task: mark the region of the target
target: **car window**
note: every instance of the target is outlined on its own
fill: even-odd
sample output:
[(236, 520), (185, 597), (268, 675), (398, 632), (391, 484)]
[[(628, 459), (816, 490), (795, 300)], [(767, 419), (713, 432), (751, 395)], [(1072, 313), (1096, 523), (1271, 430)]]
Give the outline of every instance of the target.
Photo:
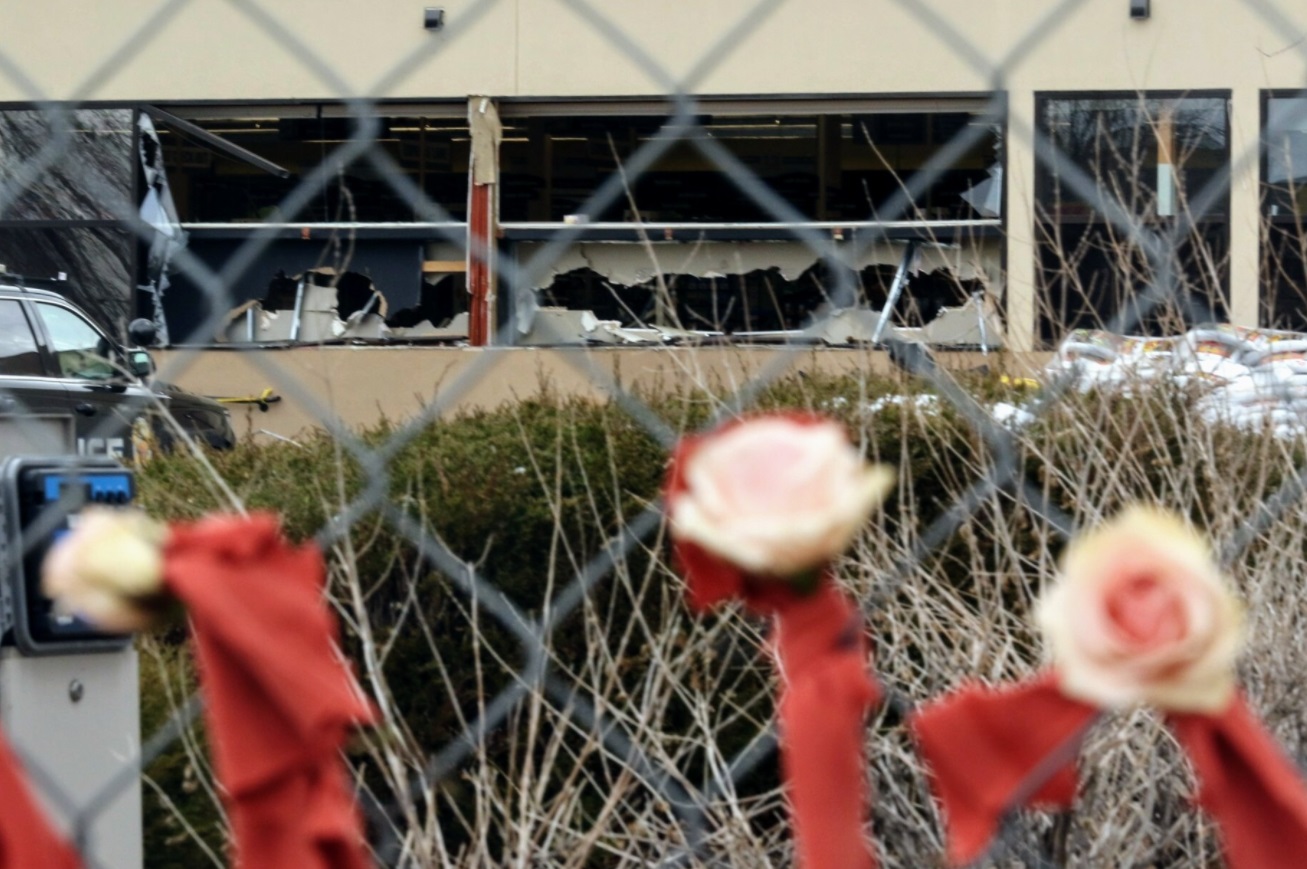
[(37, 307), (48, 334), (63, 377), (94, 380), (110, 379), (118, 372), (109, 360), (110, 346), (106, 338), (84, 318), (70, 310), (53, 304), (38, 303)]
[(44, 376), (44, 372), (38, 348), (30, 326), (18, 300), (0, 300), (0, 375), (17, 376)]

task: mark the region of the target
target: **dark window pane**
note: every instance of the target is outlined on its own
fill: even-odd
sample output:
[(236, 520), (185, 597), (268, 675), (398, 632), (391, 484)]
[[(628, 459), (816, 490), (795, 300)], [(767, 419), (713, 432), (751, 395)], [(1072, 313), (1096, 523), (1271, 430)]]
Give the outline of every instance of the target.
[(0, 375), (19, 376), (44, 376), (44, 372), (36, 343), (31, 328), (17, 300), (2, 300), (0, 304)]
[(1265, 309), (1263, 316), (1269, 327), (1302, 331), (1307, 328), (1307, 199), (1307, 97), (1269, 97), (1266, 102), (1264, 139), (1266, 146), (1262, 195), (1263, 218), (1262, 222), (1261, 271)]
[[(1135, 96), (1118, 98), (1048, 99), (1043, 102), (1039, 122), (1059, 152), (1056, 156), (1080, 169), (1133, 214), (1143, 217), (1172, 217), (1185, 212), (1188, 200), (1228, 161), (1227, 102), (1224, 98), (1154, 98)], [(1067, 181), (1060, 165), (1043, 163), (1039, 205), (1055, 217), (1087, 217), (1098, 211), (1094, 197), (1084, 196), (1085, 191)], [(1215, 208), (1198, 217), (1202, 219), (1225, 214), (1224, 197)]]
[[(1274, 206), (1289, 206), (1297, 213), (1303, 213), (1295, 194), (1307, 178), (1307, 98), (1292, 98), (1272, 98), (1268, 100), (1266, 122), (1267, 158), (1266, 183), (1283, 189), (1289, 196), (1289, 202), (1275, 202)], [(1278, 211), (1279, 207), (1273, 207), (1273, 211)]]
[[(897, 201), (916, 173), (956, 136), (969, 132), (977, 116), (968, 113), (893, 112), (878, 114), (700, 116), (698, 126), (688, 131), (643, 173), (626, 178), (629, 190), (592, 219), (603, 221), (696, 222), (775, 222), (780, 216), (742, 192), (728, 174), (702, 153), (693, 141), (709, 139), (762, 180), (770, 191), (806, 220), (875, 220), (891, 201)], [(560, 220), (580, 210), (595, 189), (620, 169), (642, 145), (658, 135), (666, 117), (632, 115), (513, 119), (502, 146), (501, 211), (504, 220)], [(894, 219), (971, 219), (996, 216), (1001, 197), (985, 198), (1000, 161), (999, 131), (993, 127), (976, 136), (974, 145), (914, 194), (907, 207), (894, 210)]]
[[(1221, 174), (1229, 162), (1228, 101), (1223, 97), (1155, 97), (1144, 93), (1085, 97), (1049, 97), (1038, 100), (1038, 122), (1053, 147), (1041, 152), (1036, 177), (1036, 222), (1042, 337), (1054, 343), (1069, 329), (1107, 327), (1148, 334), (1173, 334), (1197, 323), (1225, 320), (1228, 316), (1228, 187)], [(1158, 279), (1157, 264), (1146, 257), (1126, 227), (1106, 217), (1109, 203), (1126, 211), (1133, 220), (1166, 236), (1174, 227), (1187, 228), (1170, 249), (1169, 269), (1175, 280), (1170, 297), (1159, 305), (1139, 304)], [(1089, 180), (1088, 189), (1074, 176)]]

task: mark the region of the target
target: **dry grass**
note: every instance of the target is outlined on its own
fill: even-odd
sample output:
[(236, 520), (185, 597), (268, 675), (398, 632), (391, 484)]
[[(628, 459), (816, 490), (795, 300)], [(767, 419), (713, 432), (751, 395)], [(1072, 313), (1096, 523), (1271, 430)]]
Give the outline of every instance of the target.
[[(360, 673), (386, 716), (356, 755), (367, 789), (387, 810), (375, 836), (385, 864), (410, 867), (720, 865), (746, 867), (788, 866), (792, 855), (774, 754), (767, 750), (774, 684), (765, 649), (766, 624), (733, 610), (698, 620), (684, 612), (659, 531), (616, 565), (541, 644), (550, 674), (537, 681), (522, 651), (505, 645), (482, 601), (462, 599), (460, 616), (472, 639), (468, 658), (452, 658), (424, 614), (415, 584), (381, 621), (369, 602), (376, 580), (357, 570), (365, 534), (331, 551), (335, 599), (351, 636), (361, 641)], [(867, 605), (879, 674), (896, 701), (878, 712), (867, 728), (868, 776), (875, 793), (873, 829), (883, 866), (940, 866), (941, 823), (902, 723), (902, 711), (966, 680), (998, 681), (1031, 673), (1041, 654), (1027, 618), (1032, 599), (1053, 575), (1064, 538), (1010, 487), (993, 492), (943, 545), (920, 560), (910, 558), (929, 522), (993, 467), (987, 452), (953, 415), (914, 410), (868, 413), (845, 401), (841, 411), (868, 443), (880, 443), (883, 425), (899, 425), (902, 456), (879, 456), (907, 468), (933, 467), (942, 488), (924, 493), (907, 470), (885, 520), (875, 523), (840, 567), (842, 582)], [(1154, 394), (1123, 400), (1075, 396), (1057, 405), (1045, 421), (1016, 436), (1029, 485), (1084, 526), (1139, 498), (1166, 504), (1208, 529), (1220, 549), (1239, 537), (1303, 460), (1302, 450), (1266, 435), (1236, 433), (1198, 420), (1184, 395)], [(1192, 775), (1170, 736), (1149, 711), (1106, 718), (1091, 732), (1082, 759), (1082, 797), (1064, 816), (1025, 812), (1014, 818), (986, 866), (1210, 866), (1221, 862), (1212, 824), (1187, 805)], [(1294, 499), (1231, 560), (1231, 574), (1249, 605), (1252, 622), (1241, 674), (1250, 698), (1293, 757), (1307, 749), (1307, 715), (1301, 674), (1307, 666), (1307, 614), (1298, 598), (1307, 511)], [(429, 722), (406, 719), (385, 678), (397, 621), (426, 638), (431, 690), (465, 725), (492, 708), (501, 687), (521, 691), (501, 725), (474, 743), (449, 774), (432, 783), (424, 739)], [(539, 565), (544, 599), (555, 599), (595, 553), (578, 549), (564, 529), (560, 462), (541, 455), (528, 468), (558, 519), (549, 557)], [(613, 454), (606, 477), (586, 479), (587, 511), (596, 527), (613, 527), (625, 485), (620, 457)], [(555, 460), (578, 448), (566, 427), (559, 427)], [(475, 673), (475, 704), (457, 674)], [(760, 755), (741, 764), (741, 753), (761, 746)]]

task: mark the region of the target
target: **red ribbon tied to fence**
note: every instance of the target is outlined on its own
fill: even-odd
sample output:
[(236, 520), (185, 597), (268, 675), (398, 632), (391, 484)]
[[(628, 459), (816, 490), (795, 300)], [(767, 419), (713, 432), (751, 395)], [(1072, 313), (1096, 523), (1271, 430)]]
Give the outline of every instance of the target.
[(197, 653), (216, 770), (224, 791), (235, 840), (236, 864), (245, 869), (365, 869), (371, 865), (341, 751), (352, 729), (372, 722), (374, 714), (335, 644), (337, 625), (322, 596), (326, 573), (320, 551), (313, 545), (293, 546), (281, 533), (277, 519), (269, 514), (249, 518), (213, 517), (191, 525), (175, 524), (163, 551), (163, 583), (187, 608)]
[(1076, 758), (1082, 737), (1101, 712), (1144, 704), (1157, 708), (1193, 764), (1200, 785), (1194, 801), (1217, 822), (1228, 863), (1234, 869), (1273, 869), (1300, 866), (1307, 849), (1307, 790), (1297, 771), (1236, 688), (1234, 663), (1242, 644), (1243, 613), (1204, 540), (1174, 516), (1136, 506), (1097, 530), (1074, 540), (1065, 554), (1060, 582), (1042, 598), (1036, 615), (1049, 646), (1053, 665), (1032, 679), (995, 688), (968, 686), (914, 714), (912, 727), (948, 825), (950, 862), (966, 865), (982, 857), (1007, 813), (1025, 806), (1069, 807), (1076, 797)]
[(25, 775), (7, 740), (0, 733), (0, 869), (30, 869), (37, 866), (43, 869), (79, 869), (82, 864), (74, 849), (52, 829), (28, 789)]
[(887, 468), (866, 465), (839, 424), (814, 416), (778, 414), (754, 416), (731, 422), (706, 435), (682, 439), (672, 458), (665, 487), (676, 559), (686, 579), (689, 602), (695, 609), (708, 609), (728, 599), (740, 599), (753, 611), (776, 618), (775, 653), (782, 680), (778, 711), (782, 768), (789, 796), (799, 866), (803, 869), (868, 869), (876, 864), (863, 828), (868, 800), (863, 753), (864, 718), (881, 693), (869, 670), (869, 657), (860, 613), (835, 584), (830, 567), (893, 484)]
[[(337, 624), (323, 597), (326, 575), (322, 554), (313, 544), (293, 545), (283, 535), (275, 515), (244, 517), (219, 516), (166, 526), (135, 510), (87, 509), (75, 529), (58, 543), (42, 565), (42, 585), (60, 610), (80, 614), (110, 630), (129, 631), (146, 627), (175, 601), (185, 607), (196, 651), (214, 762), (233, 832), (235, 864), (245, 869), (367, 869), (371, 864), (341, 751), (352, 730), (372, 722), (375, 715), (336, 645)], [(4, 788), (5, 821), (25, 817), (20, 791)], [(49, 844), (51, 858), (24, 860), (12, 866), (62, 866), (56, 844)], [(13, 772), (5, 754), (0, 753), (0, 776)], [(45, 842), (39, 824), (31, 823), (33, 842)]]

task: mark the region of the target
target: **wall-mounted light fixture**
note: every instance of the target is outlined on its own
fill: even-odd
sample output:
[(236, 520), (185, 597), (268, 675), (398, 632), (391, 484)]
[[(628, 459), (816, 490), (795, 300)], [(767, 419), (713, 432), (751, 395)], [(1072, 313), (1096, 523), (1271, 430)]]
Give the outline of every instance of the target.
[(439, 7), (426, 7), (424, 10), (424, 28), (428, 30), (438, 30), (442, 29), (444, 25), (445, 13), (443, 8)]
[(1144, 20), (1150, 18), (1151, 6), (1151, 0), (1130, 0), (1130, 17), (1135, 20)]

